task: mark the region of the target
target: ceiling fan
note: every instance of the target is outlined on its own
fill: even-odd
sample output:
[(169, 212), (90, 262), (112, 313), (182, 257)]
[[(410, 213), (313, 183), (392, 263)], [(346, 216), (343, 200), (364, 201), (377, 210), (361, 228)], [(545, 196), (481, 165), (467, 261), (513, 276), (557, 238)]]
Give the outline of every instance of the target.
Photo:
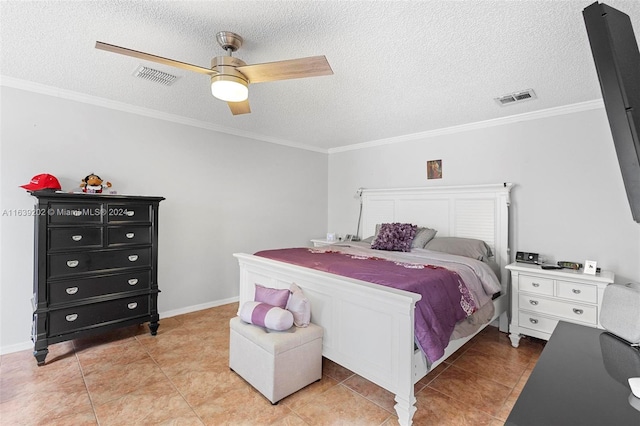
[(211, 79), (211, 88), (213, 96), (227, 102), (233, 115), (251, 113), (248, 97), (248, 84), (299, 78), (334, 74), (325, 56), (318, 56), (250, 65), (231, 55), (241, 47), (243, 40), (238, 34), (226, 31), (216, 33), (216, 38), (221, 47), (226, 51), (228, 55), (215, 57), (211, 61), (211, 68), (207, 68), (101, 42), (97, 40), (95, 48), (104, 50), (183, 69), (209, 75)]

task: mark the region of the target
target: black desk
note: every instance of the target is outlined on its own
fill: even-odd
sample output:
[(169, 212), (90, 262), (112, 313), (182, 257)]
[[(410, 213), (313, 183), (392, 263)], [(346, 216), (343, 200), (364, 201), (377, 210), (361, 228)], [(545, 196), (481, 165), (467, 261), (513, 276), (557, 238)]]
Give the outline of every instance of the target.
[[(627, 377), (640, 377), (640, 352), (603, 330), (586, 327), (561, 321), (556, 328), (541, 355), (533, 371), (507, 420), (505, 425), (518, 426), (562, 426), (577, 425), (581, 426), (624, 425), (640, 425), (640, 412), (631, 405), (629, 399), (631, 392), (627, 381)], [(634, 400), (637, 404), (640, 410), (640, 400)]]

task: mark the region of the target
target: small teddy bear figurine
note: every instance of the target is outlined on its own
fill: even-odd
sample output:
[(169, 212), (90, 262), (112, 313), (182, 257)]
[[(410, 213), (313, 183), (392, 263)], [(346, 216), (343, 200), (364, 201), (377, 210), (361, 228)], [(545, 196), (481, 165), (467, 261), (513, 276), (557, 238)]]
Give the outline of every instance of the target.
[(87, 176), (80, 182), (82, 182), (80, 186), (83, 192), (88, 193), (102, 193), (104, 187), (109, 188), (113, 185), (108, 181), (103, 183), (103, 180), (97, 175), (92, 173)]

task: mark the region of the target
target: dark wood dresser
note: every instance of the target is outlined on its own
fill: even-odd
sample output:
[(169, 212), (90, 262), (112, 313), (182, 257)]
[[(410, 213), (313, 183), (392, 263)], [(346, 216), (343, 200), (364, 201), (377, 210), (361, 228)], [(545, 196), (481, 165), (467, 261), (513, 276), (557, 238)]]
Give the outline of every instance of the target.
[(155, 335), (159, 326), (157, 305), (158, 289), (157, 275), (158, 255), (158, 206), (163, 197), (131, 196), (92, 194), (73, 194), (44, 191), (30, 192), (37, 200), (34, 213), (35, 221), (35, 249), (32, 339), (34, 343), (34, 355), (39, 366), (44, 364), (50, 344), (92, 335), (125, 326), (149, 322), (150, 334)]

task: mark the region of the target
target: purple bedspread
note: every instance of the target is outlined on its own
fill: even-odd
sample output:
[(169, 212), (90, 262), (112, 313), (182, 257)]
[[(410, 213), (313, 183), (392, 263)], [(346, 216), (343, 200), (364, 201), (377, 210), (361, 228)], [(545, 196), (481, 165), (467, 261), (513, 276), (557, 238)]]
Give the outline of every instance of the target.
[(415, 316), (415, 336), (418, 344), (429, 361), (433, 362), (442, 356), (457, 322), (467, 317), (478, 309), (466, 286), (456, 273), (445, 268), (431, 265), (405, 264), (374, 257), (357, 256), (336, 252), (316, 252), (312, 249), (304, 248), (288, 248), (283, 249), (259, 251), (255, 255), (365, 281), (408, 291), (422, 295), (422, 299), (416, 303)]

